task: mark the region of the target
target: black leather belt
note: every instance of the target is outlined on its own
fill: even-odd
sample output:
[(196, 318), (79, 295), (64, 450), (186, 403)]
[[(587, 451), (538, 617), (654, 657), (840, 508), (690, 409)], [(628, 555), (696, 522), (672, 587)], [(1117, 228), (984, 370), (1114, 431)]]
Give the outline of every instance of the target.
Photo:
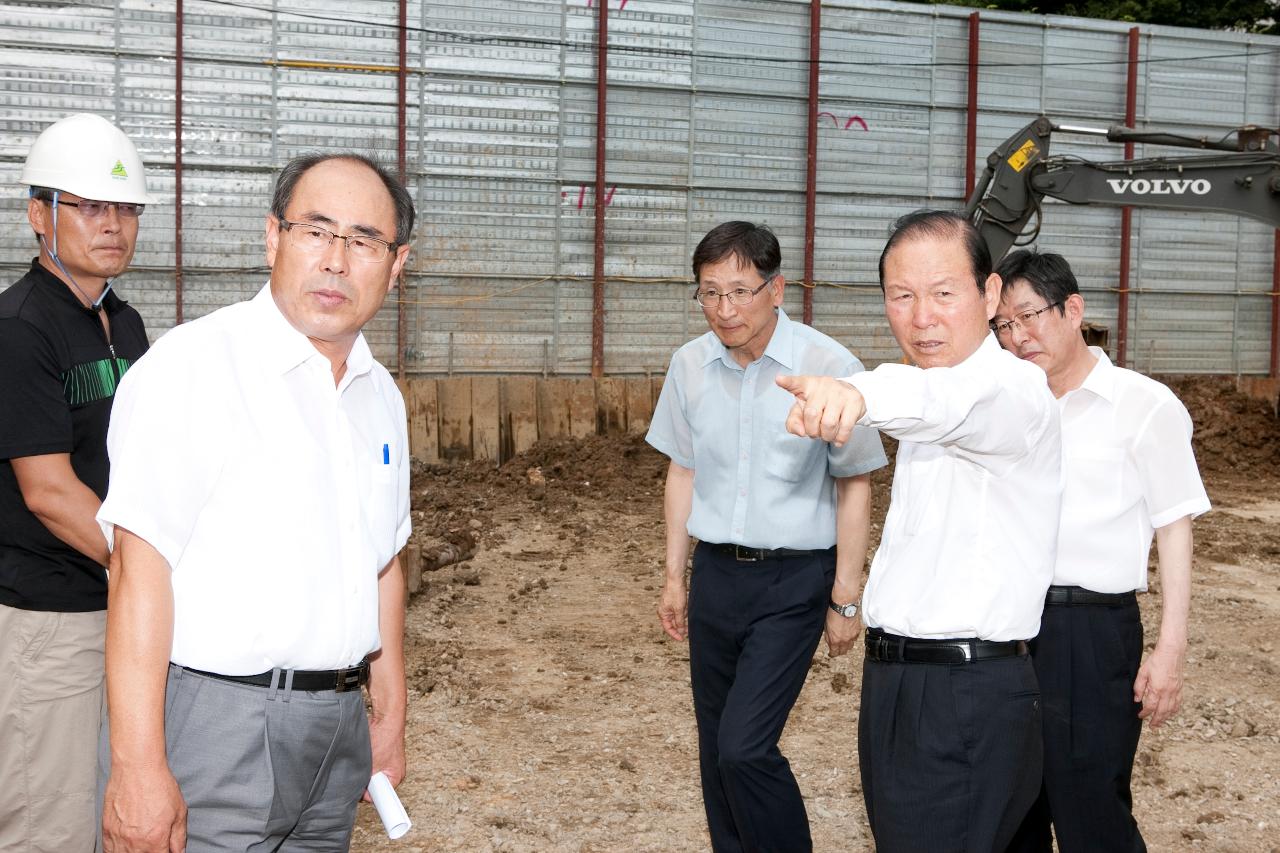
[(716, 553), (730, 556), (739, 561), (754, 562), (774, 558), (823, 554), (831, 553), (835, 548), (819, 549), (793, 549), (783, 548), (775, 549), (753, 548), (733, 544), (701, 543)]
[(1028, 645), (1024, 640), (1008, 641), (989, 641), (965, 638), (947, 639), (924, 639), (904, 637), (883, 632), (878, 629), (868, 629), (865, 637), (866, 659), (874, 661), (900, 663), (959, 664), (985, 660), (1028, 655)]
[(1137, 605), (1136, 592), (1132, 591), (1120, 593), (1102, 593), (1075, 586), (1050, 586), (1046, 595), (1045, 604), (1055, 606), (1112, 606)]
[[(319, 671), (293, 670), (292, 690), (307, 692), (332, 691), (340, 693), (359, 689), (368, 682), (369, 665), (367, 660), (362, 660), (358, 665), (343, 669)], [(185, 671), (201, 676), (234, 683), (263, 687), (271, 687), (273, 678), (273, 671), (252, 675), (236, 676), (197, 670), (183, 667)], [(288, 671), (281, 671), (276, 685), (282, 689), (288, 681)]]

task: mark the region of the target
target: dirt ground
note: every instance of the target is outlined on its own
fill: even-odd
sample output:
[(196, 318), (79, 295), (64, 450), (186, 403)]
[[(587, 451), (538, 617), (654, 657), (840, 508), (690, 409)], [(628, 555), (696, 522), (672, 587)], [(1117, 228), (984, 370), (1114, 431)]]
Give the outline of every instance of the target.
[[(407, 615), (409, 777), (399, 790), (415, 826), (402, 840), (390, 842), (371, 808), (362, 804), (353, 847), (354, 851), (693, 851), (708, 850), (698, 784), (686, 646), (663, 637), (654, 612), (662, 571), (661, 500), (665, 460), (635, 436), (545, 443), (499, 468), (479, 463), (418, 468), (414, 481), (415, 526), (428, 556), (438, 547), (477, 551), (470, 560), (427, 572)], [(1135, 772), (1135, 810), (1151, 850), (1280, 851), (1280, 512), (1280, 423), (1265, 405), (1240, 396), (1228, 380), (1171, 380), (1197, 425), (1197, 449), (1215, 511), (1197, 520), (1191, 635), (1183, 710), (1162, 730), (1144, 731)], [(805, 794), (817, 851), (871, 850), (858, 778), (855, 736), (861, 661), (857, 653), (831, 660), (820, 647), (782, 742)], [(892, 473), (876, 474), (872, 544), (877, 543)], [(1149, 648), (1157, 635), (1159, 595), (1141, 596)]]

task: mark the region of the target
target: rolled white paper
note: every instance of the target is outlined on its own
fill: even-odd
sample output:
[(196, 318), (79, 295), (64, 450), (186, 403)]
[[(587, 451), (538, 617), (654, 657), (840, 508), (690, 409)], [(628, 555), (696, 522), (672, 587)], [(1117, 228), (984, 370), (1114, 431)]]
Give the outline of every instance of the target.
[(378, 772), (372, 776), (368, 789), (369, 794), (389, 837), (394, 840), (404, 836), (412, 825), (405, 809), (389, 780), (383, 772)]

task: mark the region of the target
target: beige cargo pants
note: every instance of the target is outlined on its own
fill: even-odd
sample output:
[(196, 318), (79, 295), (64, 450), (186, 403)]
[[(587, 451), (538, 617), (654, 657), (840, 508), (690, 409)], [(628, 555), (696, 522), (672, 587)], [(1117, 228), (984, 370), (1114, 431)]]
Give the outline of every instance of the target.
[(105, 612), (65, 613), (20, 610), (0, 604), (0, 781), (0, 850), (10, 853), (73, 853), (93, 850), (97, 834), (96, 777), (98, 736), (103, 712), (103, 693)]

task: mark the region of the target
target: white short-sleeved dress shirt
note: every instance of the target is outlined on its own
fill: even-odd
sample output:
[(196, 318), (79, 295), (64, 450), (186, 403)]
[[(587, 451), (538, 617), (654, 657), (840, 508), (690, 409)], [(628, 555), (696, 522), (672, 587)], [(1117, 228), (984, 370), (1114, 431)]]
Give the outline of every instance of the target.
[(149, 542), (170, 563), (175, 605), (172, 662), (192, 668), (232, 675), (260, 673), (275, 668), (322, 670), (350, 666), (378, 648), (378, 575), (406, 542), (410, 531), (407, 431), (403, 400), (389, 373), (375, 361), (362, 335), (357, 339), (340, 384), (335, 388), (329, 361), (280, 313), (267, 286), (251, 301), (234, 304), (168, 332), (130, 371), (117, 392), (107, 441), (112, 467), (108, 494), (97, 517), (110, 541), (115, 524)]
[(688, 532), (701, 541), (765, 548), (827, 549), (836, 543), (836, 503), (834, 479), (859, 475), (884, 466), (887, 461), (877, 432), (859, 427), (842, 448), (789, 434), (784, 423), (795, 399), (775, 384), (780, 373), (843, 376), (863, 370), (862, 365), (845, 347), (811, 327), (793, 322), (778, 308), (778, 322), (762, 356), (743, 368), (711, 331), (682, 346), (673, 357), (646, 438), (649, 443), (680, 466), (694, 469), (694, 490)]
[(868, 411), (861, 421), (899, 439), (891, 502), (863, 597), (865, 623), (894, 634), (920, 638), (977, 638), (996, 641), (1034, 638), (1038, 633), (1044, 597), (1051, 580), (1062, 489), (1059, 413), (1043, 370), (1002, 350), (990, 334), (973, 354), (956, 366), (925, 369), (891, 363), (846, 379), (864, 395)]
[(1166, 386), (1131, 370), (1114, 366), (1102, 349), (1091, 347), (1097, 362), (1080, 387), (1060, 397), (1066, 486), (1064, 495), (1054, 584), (1084, 587), (1098, 592), (1115, 593), (1147, 589), (1148, 559), (1154, 530), (1187, 516), (1197, 516), (1211, 509), (1192, 449), (1192, 423), (1186, 408)]

